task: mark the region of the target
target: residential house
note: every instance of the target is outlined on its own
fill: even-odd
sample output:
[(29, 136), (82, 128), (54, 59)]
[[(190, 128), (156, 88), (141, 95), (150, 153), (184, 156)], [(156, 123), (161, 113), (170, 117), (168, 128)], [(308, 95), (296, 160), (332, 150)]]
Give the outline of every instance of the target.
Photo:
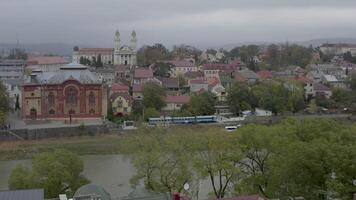
[(329, 85), (335, 88), (341, 88), (345, 89), (347, 87), (345, 81), (341, 80), (337, 78), (333, 75), (328, 75), (324, 74), (323, 76), (322, 74), (321, 81), (324, 85), (325, 84)]
[(234, 77), (234, 73), (232, 72), (219, 72), (219, 78), (221, 83), (223, 87), (228, 89), (229, 87), (230, 89), (233, 83)]
[(329, 98), (332, 96), (332, 90), (328, 87), (320, 83), (315, 83), (313, 84), (315, 95), (319, 95), (323, 96), (328, 99)]
[(244, 69), (242, 70), (237, 70), (239, 71), (235, 72), (235, 76), (239, 76), (241, 77), (249, 83), (253, 84), (254, 83), (259, 79), (259, 75), (254, 72), (248, 69)]
[(133, 98), (126, 92), (115, 92), (110, 95), (110, 99), (112, 107), (113, 113), (116, 116), (123, 116), (128, 115), (130, 114), (132, 110), (132, 106)]
[(227, 97), (225, 89), (221, 83), (219, 79), (215, 78), (210, 78), (212, 79), (207, 79), (208, 85), (209, 87), (209, 91), (214, 94), (217, 98), (217, 100), (221, 102), (222, 101), (226, 101), (226, 97)]
[(191, 72), (186, 72), (183, 77), (188, 81), (194, 79), (199, 79), (204, 78), (204, 73), (201, 71), (189, 71)]
[(186, 60), (174, 60), (170, 61), (166, 61), (174, 66), (172, 67), (171, 72), (171, 76), (173, 77), (177, 77), (178, 75), (182, 75), (188, 72), (194, 72), (198, 71), (198, 67), (196, 67), (194, 63)]
[(106, 66), (102, 67), (92, 68), (91, 71), (95, 73), (103, 83), (109, 85), (109, 86), (114, 82), (116, 78), (115, 73), (116, 72), (115, 67), (111, 66)]
[(198, 92), (202, 90), (208, 91), (209, 90), (209, 86), (206, 80), (204, 79), (195, 79), (188, 81), (188, 84), (190, 88), (190, 92), (194, 92), (192, 93)]
[(152, 69), (146, 68), (137, 68), (135, 69), (134, 70), (134, 74), (132, 84), (144, 84), (148, 82), (150, 82), (154, 80), (153, 72)]
[(191, 96), (166, 96), (165, 100), (166, 104), (166, 106), (162, 109), (165, 111), (169, 111), (180, 110), (181, 108), (184, 104), (188, 104), (190, 102)]
[(268, 80), (273, 78), (273, 74), (272, 71), (266, 70), (261, 70), (257, 72), (257, 75), (262, 79)]
[(158, 79), (162, 82), (162, 86), (166, 89), (167, 92), (172, 93), (177, 93), (179, 90), (179, 79), (177, 78), (162, 78)]
[(134, 100), (143, 100), (143, 96), (144, 84), (134, 84), (132, 87), (132, 95)]
[(117, 83), (113, 83), (110, 88), (110, 94), (117, 93), (129, 93), (129, 86), (128, 86), (125, 84), (121, 82), (115, 82)]
[(114, 67), (117, 69), (115, 70), (116, 76), (115, 75), (116, 79), (116, 80), (120, 81), (129, 82), (132, 80), (131, 71), (131, 69), (134, 67), (130, 68), (130, 66), (126, 65), (118, 65)]
[(224, 72), (233, 72), (237, 70), (239, 66), (237, 64), (233, 64), (215, 63), (209, 63), (205, 64), (201, 67), (205, 78), (219, 78), (219, 72), (223, 71)]

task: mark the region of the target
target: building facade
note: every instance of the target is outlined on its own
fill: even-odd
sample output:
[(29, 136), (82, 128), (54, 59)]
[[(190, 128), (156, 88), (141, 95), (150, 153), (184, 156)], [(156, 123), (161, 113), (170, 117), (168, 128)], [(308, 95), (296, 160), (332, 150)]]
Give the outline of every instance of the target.
[(22, 88), (22, 118), (34, 120), (41, 119), (53, 119), (92, 118), (99, 118), (106, 117), (107, 107), (107, 89), (102, 84), (99, 79), (84, 66), (78, 64), (76, 67), (72, 66), (68, 67), (64, 66), (57, 72), (40, 72), (32, 73), (28, 78), (27, 76)]
[(91, 61), (96, 60), (100, 57), (102, 63), (108, 65), (136, 65), (137, 62), (136, 55), (137, 40), (135, 31), (132, 31), (130, 45), (121, 45), (120, 33), (117, 30), (115, 34), (114, 44), (114, 48), (74, 48), (72, 58), (72, 62), (76, 63), (80, 63), (82, 57)]

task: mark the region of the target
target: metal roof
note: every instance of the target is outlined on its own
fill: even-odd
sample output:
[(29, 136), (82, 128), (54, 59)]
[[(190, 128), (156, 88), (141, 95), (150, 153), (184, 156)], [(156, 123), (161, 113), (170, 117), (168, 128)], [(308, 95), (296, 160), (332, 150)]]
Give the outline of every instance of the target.
[(0, 191), (0, 199), (3, 200), (44, 200), (44, 189), (27, 189), (25, 190), (16, 190)]

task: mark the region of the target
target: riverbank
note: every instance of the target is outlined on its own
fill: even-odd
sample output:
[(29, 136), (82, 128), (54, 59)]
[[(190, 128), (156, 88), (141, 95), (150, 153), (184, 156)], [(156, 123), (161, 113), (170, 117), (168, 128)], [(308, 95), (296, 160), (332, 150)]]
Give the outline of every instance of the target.
[[(81, 136), (57, 138), (35, 140), (13, 141), (0, 142), (0, 160), (10, 160), (29, 159), (39, 153), (46, 152), (50, 152), (56, 149), (67, 149), (79, 155), (94, 155), (117, 154), (126, 154), (122, 144), (122, 139), (125, 137), (131, 137), (136, 134), (136, 130), (122, 135), (116, 134), (98, 134), (94, 136)], [(175, 126), (171, 126), (168, 128), (140, 128), (137, 132), (146, 133), (160, 129), (170, 134), (188, 133), (195, 134), (203, 134), (209, 131), (224, 131), (221, 126), (188, 125), (188, 126), (179, 125)]]

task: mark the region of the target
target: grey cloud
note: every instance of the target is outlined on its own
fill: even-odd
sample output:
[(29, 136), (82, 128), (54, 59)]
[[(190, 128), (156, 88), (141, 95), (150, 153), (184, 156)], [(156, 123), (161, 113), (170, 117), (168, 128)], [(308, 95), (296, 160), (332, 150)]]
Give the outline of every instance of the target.
[(30, 43), (51, 42), (60, 42), (74, 44), (89, 44), (101, 46), (107, 46), (112, 45), (114, 31), (118, 28), (122, 32), (123, 40), (128, 41), (130, 32), (133, 28), (137, 31), (140, 44), (148, 44), (159, 42), (170, 44), (188, 43), (193, 44), (221, 44), (249, 41), (269, 41), (300, 40), (327, 37), (352, 37), (356, 35), (356, 28), (353, 22), (356, 16), (356, 1), (352, 0), (333, 1), (328, 0), (184, 0), (0, 0), (0, 42), (8, 42), (15, 41), (17, 33), (22, 42)]

